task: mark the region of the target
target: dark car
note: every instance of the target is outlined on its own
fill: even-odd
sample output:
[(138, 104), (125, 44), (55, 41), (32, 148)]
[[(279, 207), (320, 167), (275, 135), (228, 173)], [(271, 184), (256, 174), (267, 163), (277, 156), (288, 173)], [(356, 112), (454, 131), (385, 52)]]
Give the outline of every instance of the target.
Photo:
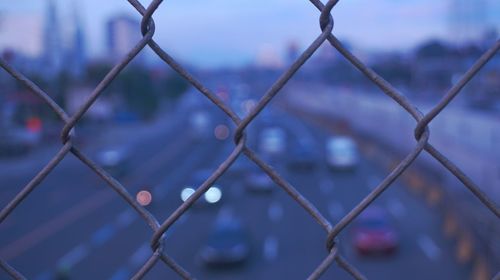
[(353, 231), (353, 243), (358, 253), (362, 255), (377, 254), (392, 254), (398, 249), (399, 239), (397, 232), (388, 215), (382, 208), (370, 207), (363, 212), (356, 220)]
[(241, 264), (248, 259), (250, 252), (250, 246), (249, 237), (239, 220), (233, 218), (217, 222), (209, 236), (206, 245), (199, 251), (199, 256), (203, 263), (212, 267), (223, 267)]
[(129, 168), (130, 154), (128, 149), (120, 147), (116, 147), (112, 148), (107, 148), (100, 150), (97, 154), (96, 159), (96, 163), (108, 172), (113, 176), (122, 176), (127, 173)]
[(275, 184), (269, 176), (261, 170), (256, 168), (249, 170), (245, 178), (245, 185), (247, 189), (251, 192), (260, 193), (269, 193), (273, 191), (273, 188), (275, 188)]

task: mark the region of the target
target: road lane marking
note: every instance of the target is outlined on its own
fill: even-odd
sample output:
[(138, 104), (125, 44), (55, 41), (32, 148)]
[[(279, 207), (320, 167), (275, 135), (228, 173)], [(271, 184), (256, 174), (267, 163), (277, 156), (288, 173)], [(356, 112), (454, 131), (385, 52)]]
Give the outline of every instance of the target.
[(52, 273), (48, 271), (44, 271), (44, 272), (40, 274), (33, 279), (38, 280), (53, 280), (54, 278), (53, 273)]
[(107, 189), (100, 191), (67, 211), (46, 223), (31, 231), (19, 238), (0, 250), (0, 256), (6, 260), (12, 259), (20, 255), (32, 247), (63, 229), (64, 228), (75, 221), (84, 217), (104, 205), (114, 197), (114, 194)]
[(399, 199), (392, 197), (387, 202), (387, 207), (390, 213), (395, 217), (400, 219), (405, 217), (404, 216), (406, 215), (406, 209)]
[(130, 278), (131, 272), (125, 267), (121, 267), (108, 279), (113, 280), (125, 280)]
[[(122, 280), (129, 279), (132, 274), (131, 270), (144, 264), (147, 260), (153, 253), (151, 250), (150, 244), (147, 242), (142, 244), (139, 248), (135, 250), (129, 258), (127, 264), (122, 266), (118, 268), (110, 279), (111, 280)], [(185, 213), (180, 219), (173, 224), (165, 234), (166, 238), (170, 237), (177, 227), (185, 222), (188, 218), (189, 214)]]
[(130, 209), (126, 209), (120, 214), (119, 215), (115, 221), (116, 226), (121, 229), (121, 228), (125, 228), (128, 226), (138, 217), (134, 210)]
[(435, 261), (440, 257), (441, 251), (437, 245), (435, 243), (430, 237), (426, 235), (423, 235), (418, 238), (417, 242), (420, 247), (426, 256), (430, 259), (434, 261)]
[(370, 176), (369, 178), (368, 176), (367, 188), (371, 191), (375, 189), (383, 180), (380, 177), (376, 176)]
[(60, 268), (69, 269), (72, 267), (88, 255), (90, 250), (89, 249), (86, 245), (82, 244), (77, 246), (67, 253), (62, 257), (61, 257), (57, 263), (57, 267)]
[(334, 201), (332, 201), (328, 203), (328, 212), (331, 218), (335, 220), (339, 220), (341, 219), (345, 212), (345, 210), (343, 206), (340, 202)]
[(129, 264), (134, 267), (142, 265), (153, 253), (152, 252), (149, 243), (145, 242), (147, 243), (142, 244), (131, 256), (129, 259)]
[[(13, 241), (8, 245), (0, 249), (0, 256), (7, 261), (13, 259), (44, 240), (52, 236), (76, 221), (96, 211), (100, 208), (109, 204), (108, 202), (114, 199), (118, 199), (116, 193), (107, 188), (92, 195), (56, 217), (32, 230), (19, 238)], [(160, 164), (171, 160), (175, 156), (171, 155), (176, 153), (171, 153), (171, 149), (166, 148), (161, 152), (157, 154), (141, 167), (147, 166), (147, 170), (159, 170)], [(134, 180), (139, 180), (140, 172), (136, 172), (140, 169), (136, 169), (121, 181), (131, 183)], [(173, 151), (182, 151), (178, 147)], [(163, 161), (158, 160), (163, 157)]]
[(105, 243), (114, 236), (117, 231), (117, 228), (112, 224), (106, 224), (92, 234), (91, 240), (90, 242), (94, 247), (98, 247), (104, 244)]
[(328, 179), (324, 179), (322, 180), (321, 180), (319, 185), (320, 191), (324, 194), (329, 194), (333, 192), (334, 188), (334, 183), (332, 180)]
[(270, 261), (275, 260), (278, 255), (278, 240), (273, 236), (269, 236), (264, 240), (263, 249), (263, 256), (265, 260)]
[(281, 219), (283, 215), (283, 208), (280, 202), (278, 201), (273, 201), (270, 205), (268, 209), (268, 215), (269, 219), (273, 222), (277, 222), (277, 221), (281, 220)]

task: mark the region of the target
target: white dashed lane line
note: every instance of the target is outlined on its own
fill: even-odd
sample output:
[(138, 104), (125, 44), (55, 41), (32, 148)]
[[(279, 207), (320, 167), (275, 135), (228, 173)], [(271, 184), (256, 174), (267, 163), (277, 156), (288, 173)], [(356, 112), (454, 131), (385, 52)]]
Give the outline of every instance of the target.
[(345, 209), (341, 203), (336, 201), (330, 201), (328, 205), (328, 209), (327, 209), (330, 216), (333, 220), (340, 220), (343, 216), (345, 212)]
[(389, 212), (396, 218), (401, 219), (405, 217), (406, 213), (406, 209), (399, 199), (392, 197), (390, 198), (389, 198), (386, 205)]
[(74, 265), (78, 263), (88, 255), (90, 251), (88, 246), (84, 244), (81, 244), (74, 248), (63, 256), (64, 257), (61, 257), (57, 263), (57, 267), (62, 268), (68, 268), (68, 269), (74, 266)]
[(268, 209), (268, 215), (269, 219), (273, 222), (277, 222), (282, 219), (283, 213), (283, 208), (280, 202), (278, 201), (273, 201), (270, 205)]
[(278, 255), (278, 239), (273, 236), (269, 236), (264, 240), (263, 249), (263, 255), (264, 259), (268, 261), (272, 261), (276, 259)]
[(137, 215), (134, 210), (130, 209), (126, 209), (128, 210), (123, 211), (117, 218), (115, 222), (118, 228), (124, 228), (130, 225), (137, 217)]
[(125, 267), (122, 267), (116, 271), (109, 279), (112, 280), (124, 280), (129, 279), (132, 272), (130, 271)]
[(441, 250), (440, 249), (436, 244), (430, 237), (426, 235), (422, 235), (417, 239), (417, 243), (426, 256), (430, 259), (434, 261), (435, 261), (439, 258), (441, 254)]
[(94, 247), (98, 247), (103, 245), (104, 244), (114, 236), (117, 230), (117, 228), (112, 224), (107, 224), (105, 225), (99, 229), (92, 235), (90, 244)]
[(324, 179), (319, 182), (319, 187), (321, 192), (326, 195), (331, 194), (334, 190), (334, 183), (332, 180), (328, 179)]
[(149, 243), (148, 244), (147, 242), (142, 245), (133, 253), (129, 259), (129, 264), (133, 267), (137, 267), (144, 264), (148, 258), (152, 255), (151, 249)]
[[(133, 252), (126, 263), (117, 269), (110, 279), (113, 280), (121, 280), (130, 279), (134, 272), (134, 270), (143, 265), (152, 254), (150, 245), (147, 241), (146, 243), (144, 243)], [(189, 214), (186, 213), (179, 218), (166, 233), (166, 238), (170, 237), (178, 226), (182, 225), (189, 218)]]
[[(58, 260), (57, 267), (63, 269), (70, 269), (82, 261), (94, 250), (102, 246), (112, 239), (119, 231), (121, 229), (125, 228), (131, 224), (137, 217), (133, 210), (129, 209), (123, 211), (117, 216), (113, 222), (104, 225), (93, 233), (88, 241), (81, 243), (72, 249)], [(45, 271), (34, 278), (39, 280), (46, 279), (50, 279), (53, 277), (51, 271)]]

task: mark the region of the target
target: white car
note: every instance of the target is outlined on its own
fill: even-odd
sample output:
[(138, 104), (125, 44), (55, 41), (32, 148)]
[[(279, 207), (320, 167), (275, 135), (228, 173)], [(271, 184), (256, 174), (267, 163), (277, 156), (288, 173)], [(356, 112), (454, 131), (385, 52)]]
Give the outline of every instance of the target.
[(356, 167), (358, 163), (359, 159), (358, 151), (356, 143), (349, 137), (341, 136), (329, 138), (326, 145), (326, 152), (327, 162), (329, 166), (335, 169), (352, 169)]
[(190, 127), (194, 135), (201, 138), (207, 137), (212, 134), (211, 133), (211, 120), (210, 116), (207, 112), (203, 111), (200, 110), (195, 112), (189, 117)]
[(127, 148), (110, 148), (104, 149), (99, 151), (96, 158), (96, 163), (114, 176), (121, 176), (128, 172), (129, 166), (130, 155)]
[(275, 155), (283, 153), (286, 145), (285, 141), (286, 137), (285, 132), (281, 129), (277, 127), (273, 127), (271, 128), (267, 128), (262, 131), (260, 140), (260, 144), (259, 148), (261, 152), (271, 155)]

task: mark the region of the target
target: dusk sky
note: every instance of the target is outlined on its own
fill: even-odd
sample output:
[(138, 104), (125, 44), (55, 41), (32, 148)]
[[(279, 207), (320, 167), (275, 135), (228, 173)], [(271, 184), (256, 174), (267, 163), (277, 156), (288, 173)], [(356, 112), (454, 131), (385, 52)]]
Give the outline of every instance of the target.
[[(319, 13), (308, 0), (263, 0), (241, 1), (216, 0), (208, 1), (196, 0), (184, 1), (165, 1), (155, 14), (156, 30), (155, 39), (169, 52), (175, 57), (203, 66), (238, 65), (252, 61), (264, 49), (281, 53), (289, 42), (294, 41), (303, 49), (320, 33), (318, 19)], [(335, 8), (333, 13), (335, 20), (334, 33), (340, 38), (348, 41), (359, 49), (366, 50), (382, 50), (407, 49), (424, 40), (435, 37), (450, 38), (448, 24), (450, 0), (341, 0)], [(89, 53), (94, 56), (104, 53), (104, 28), (107, 17), (121, 13), (136, 14), (133, 8), (124, 0), (87, 0), (76, 3), (84, 25)], [(43, 21), (46, 0), (17, 0), (0, 3), (0, 15), (24, 18), (23, 23), (14, 33), (11, 26), (0, 27), (0, 40), (27, 41), (36, 46), (38, 41), (28, 36), (40, 36), (40, 31), (32, 30)], [(70, 21), (62, 27), (67, 31), (72, 24), (72, 7), (74, 1), (57, 0), (61, 21)], [(485, 22), (492, 26), (500, 27), (500, 1), (490, 0)], [(0, 41), (0, 48), (7, 43)], [(16, 32), (20, 38), (12, 38)], [(146, 4), (150, 1), (141, 1)]]

